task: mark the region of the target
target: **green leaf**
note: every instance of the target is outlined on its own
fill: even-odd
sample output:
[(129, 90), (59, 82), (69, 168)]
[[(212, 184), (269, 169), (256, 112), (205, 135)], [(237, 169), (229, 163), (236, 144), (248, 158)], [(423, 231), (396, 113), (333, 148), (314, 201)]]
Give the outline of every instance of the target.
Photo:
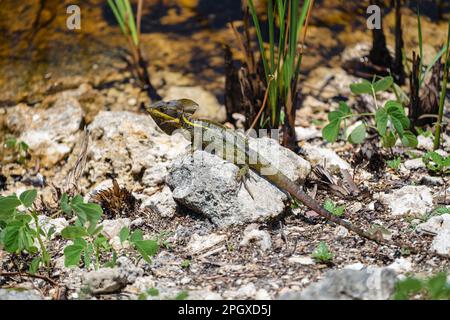
[(368, 80), (363, 80), (362, 82), (350, 85), (350, 89), (352, 92), (352, 93), (360, 95), (361, 94), (371, 94), (372, 92), (372, 86), (371, 82), (367, 81)]
[(60, 204), (61, 209), (64, 213), (69, 214), (73, 211), (72, 210), (69, 204), (69, 198), (67, 194), (65, 193), (63, 193), (61, 197)]
[(96, 224), (98, 220), (100, 220), (103, 211), (100, 205), (92, 203), (79, 203), (73, 204), (72, 202), (72, 207), (73, 209), (82, 220), (89, 221), (91, 226)]
[(10, 138), (6, 140), (4, 144), (5, 148), (10, 149), (14, 149), (16, 145), (17, 141), (15, 138)]
[(65, 267), (74, 266), (78, 266), (79, 263), (81, 259), (81, 255), (84, 250), (84, 247), (80, 245), (73, 244), (66, 247), (64, 249), (65, 263), (64, 261)]
[(96, 247), (101, 247), (102, 245), (104, 248), (106, 243), (107, 245), (108, 240), (105, 236), (101, 235), (99, 235), (94, 241), (94, 245), (98, 246)]
[(175, 298), (173, 299), (178, 300), (183, 300), (187, 299), (189, 295), (188, 292), (184, 291), (183, 291), (179, 293), (175, 296)]
[(82, 196), (81, 195), (77, 195), (73, 197), (71, 201), (71, 205), (73, 205), (82, 204), (84, 201)]
[(324, 203), (324, 208), (331, 213), (336, 216), (341, 216), (344, 214), (345, 208), (344, 206), (338, 206), (329, 199), (325, 199), (327, 200)]
[(151, 263), (151, 258), (150, 260), (149, 256), (153, 256), (158, 252), (159, 248), (159, 246), (157, 242), (153, 240), (139, 240), (133, 242), (136, 247), (136, 248), (142, 256), (146, 262)]
[(359, 144), (363, 142), (365, 140), (366, 136), (366, 128), (364, 124), (360, 124), (353, 130), (349, 137), (349, 141), (353, 144)]
[(377, 92), (385, 91), (391, 87), (393, 83), (394, 82), (392, 77), (390, 76), (389, 76), (376, 81), (373, 85), (374, 90), (377, 94)]
[(32, 190), (27, 190), (21, 193), (19, 197), (20, 200), (23, 205), (28, 208), (32, 206), (33, 203), (37, 196), (37, 190), (35, 189), (30, 189)]
[(22, 140), (19, 144), (19, 149), (23, 151), (23, 152), (27, 152), (29, 148), (29, 146), (24, 142)]
[(119, 235), (120, 241), (122, 245), (128, 238), (130, 233), (130, 229), (126, 227), (123, 227), (120, 232)]
[(159, 290), (156, 288), (148, 288), (150, 289), (146, 290), (146, 293), (151, 296), (158, 296), (159, 294)]
[(14, 221), (8, 224), (4, 231), (4, 245), (7, 252), (13, 253), (20, 252), (24, 250), (33, 250), (32, 245), (33, 247), (34, 239), (26, 219), (18, 221)]
[(137, 230), (133, 232), (130, 237), (130, 242), (134, 242), (143, 240), (143, 234), (141, 230)]
[(41, 257), (35, 257), (30, 264), (29, 269), (29, 273), (32, 274), (36, 274), (39, 268), (40, 262), (41, 264)]
[(407, 300), (411, 294), (417, 293), (421, 291), (423, 286), (422, 282), (415, 278), (409, 277), (401, 281), (396, 284), (396, 289), (394, 294), (393, 299), (398, 300)]
[(407, 147), (416, 148), (418, 144), (418, 141), (416, 137), (413, 133), (409, 131), (405, 131), (402, 138), (401, 138), (403, 145)]
[(389, 117), (389, 119), (396, 130), (399, 136), (402, 137), (405, 130), (409, 128), (410, 124), (410, 122), (405, 113), (402, 105), (396, 101), (395, 101), (389, 100), (391, 101), (387, 101), (384, 107)]
[(344, 101), (340, 101), (339, 103), (339, 107), (338, 109), (342, 114), (344, 116), (350, 115), (352, 114), (351, 110), (348, 105)]
[(66, 226), (61, 232), (61, 236), (65, 239), (74, 239), (84, 237), (88, 235), (87, 231), (83, 228), (78, 226)]
[(376, 112), (375, 118), (377, 129), (380, 135), (383, 136), (386, 134), (387, 125), (388, 121), (388, 115), (386, 111), (383, 107), (380, 107)]
[(328, 120), (331, 122), (335, 120), (340, 120), (342, 118), (343, 114), (341, 111), (337, 110), (333, 111), (332, 111), (328, 113)]
[(5, 215), (10, 214), (19, 206), (21, 205), (21, 203), (19, 199), (18, 199), (16, 195), (9, 195), (11, 196), (4, 197), (0, 196), (0, 215), (5, 214)]
[(319, 244), (313, 252), (312, 254), (312, 258), (320, 262), (328, 262), (332, 260), (333, 256), (334, 255), (330, 252), (328, 247), (326, 243), (324, 242), (320, 242)]
[(450, 294), (450, 289), (446, 289), (447, 283), (447, 276), (445, 272), (440, 272), (434, 276), (429, 279), (427, 285), (430, 297), (434, 300), (442, 298), (448, 298), (449, 292)]
[(333, 120), (327, 125), (322, 129), (322, 137), (329, 142), (334, 142), (337, 140), (339, 133), (341, 121), (340, 118), (337, 118)]
[(382, 143), (384, 147), (389, 148), (390, 148), (394, 146), (396, 142), (396, 138), (394, 134), (390, 131), (387, 131), (386, 135), (382, 136)]

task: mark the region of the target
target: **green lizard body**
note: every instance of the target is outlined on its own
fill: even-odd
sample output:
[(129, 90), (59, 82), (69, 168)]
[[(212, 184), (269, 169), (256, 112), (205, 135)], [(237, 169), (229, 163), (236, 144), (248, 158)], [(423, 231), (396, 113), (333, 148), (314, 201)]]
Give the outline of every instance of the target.
[[(307, 207), (326, 219), (344, 227), (349, 230), (363, 237), (376, 242), (403, 247), (405, 246), (394, 243), (383, 238), (377, 233), (369, 233), (334, 215), (325, 209), (311, 197), (303, 191), (302, 187), (298, 185), (277, 169), (268, 161), (261, 156), (257, 151), (249, 147), (248, 139), (244, 136), (220, 125), (207, 120), (195, 119), (192, 114), (196, 103), (186, 99), (163, 102), (159, 102), (146, 109), (155, 121), (165, 132), (170, 134), (177, 129), (185, 129), (190, 135), (194, 148), (212, 152), (226, 160), (235, 164), (241, 168), (247, 166), (276, 186), (280, 189), (288, 193)], [(189, 102), (189, 112), (184, 107), (185, 102)], [(409, 247), (410, 251), (415, 251)]]

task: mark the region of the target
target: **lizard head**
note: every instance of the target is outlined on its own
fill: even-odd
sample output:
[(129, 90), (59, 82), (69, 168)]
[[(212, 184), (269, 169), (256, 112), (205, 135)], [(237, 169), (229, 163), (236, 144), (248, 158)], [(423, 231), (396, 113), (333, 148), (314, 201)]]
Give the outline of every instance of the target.
[(180, 120), (183, 116), (187, 117), (191, 117), (193, 113), (197, 110), (199, 104), (189, 99), (180, 99), (178, 100), (164, 101), (160, 101), (155, 103), (149, 107), (146, 108), (146, 111), (150, 114), (161, 130), (168, 134), (172, 134), (173, 131), (177, 129), (182, 128), (182, 123)]

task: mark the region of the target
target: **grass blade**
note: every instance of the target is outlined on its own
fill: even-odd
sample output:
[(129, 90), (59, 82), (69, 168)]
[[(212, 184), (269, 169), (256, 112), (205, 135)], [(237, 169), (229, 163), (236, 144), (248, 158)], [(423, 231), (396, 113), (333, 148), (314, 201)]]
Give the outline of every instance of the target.
[(267, 60), (265, 52), (264, 43), (262, 36), (259, 22), (255, 8), (253, 2), (253, 0), (249, 0), (248, 3), (250, 10), (250, 11), (255, 27), (258, 40), (259, 48), (260, 48), (261, 58), (263, 62), (264, 69), (267, 83), (269, 82), (269, 72)]
[(419, 47), (420, 56), (419, 73), (419, 87), (421, 86), (422, 82), (422, 77), (423, 59), (424, 59), (423, 54), (423, 44), (422, 33), (421, 20), (419, 4), (418, 2), (417, 7), (417, 11), (418, 27)]
[(450, 20), (449, 18), (448, 25), (447, 42), (445, 48), (445, 59), (444, 66), (443, 79), (441, 88), (441, 92), (439, 104), (439, 108), (438, 119), (436, 125), (435, 137), (434, 142), (434, 150), (437, 150), (440, 146), (440, 138), (442, 122), (443, 117), (445, 100), (447, 88), (448, 72), (448, 65), (450, 45)]

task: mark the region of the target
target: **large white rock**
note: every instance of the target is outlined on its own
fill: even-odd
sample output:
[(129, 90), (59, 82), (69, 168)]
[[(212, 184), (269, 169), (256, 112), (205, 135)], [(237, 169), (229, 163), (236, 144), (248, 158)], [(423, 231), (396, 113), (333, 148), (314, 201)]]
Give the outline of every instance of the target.
[(6, 125), (10, 130), (22, 132), (18, 140), (23, 141), (28, 144), (30, 153), (37, 157), (41, 160), (41, 166), (51, 167), (66, 157), (70, 152), (79, 138), (78, 134), (83, 117), (83, 112), (80, 103), (75, 98), (60, 96), (51, 107), (46, 109), (40, 108), (31, 108), (25, 105), (21, 104), (7, 110)]
[(427, 221), (417, 226), (416, 231), (419, 232), (430, 234), (435, 236), (431, 245), (431, 249), (436, 252), (443, 255), (450, 255), (450, 214), (444, 214), (439, 216), (435, 216), (431, 218)]
[(307, 159), (314, 165), (318, 165), (319, 164), (327, 168), (339, 167), (341, 169), (351, 170), (351, 165), (338, 156), (334, 150), (320, 147), (309, 144), (305, 144), (302, 148), (303, 148), (306, 154)]
[(379, 193), (374, 196), (390, 209), (392, 215), (417, 214), (423, 214), (431, 210), (433, 206), (433, 199), (432, 194), (429, 188), (425, 186), (406, 186), (400, 189), (395, 190), (390, 193)]

